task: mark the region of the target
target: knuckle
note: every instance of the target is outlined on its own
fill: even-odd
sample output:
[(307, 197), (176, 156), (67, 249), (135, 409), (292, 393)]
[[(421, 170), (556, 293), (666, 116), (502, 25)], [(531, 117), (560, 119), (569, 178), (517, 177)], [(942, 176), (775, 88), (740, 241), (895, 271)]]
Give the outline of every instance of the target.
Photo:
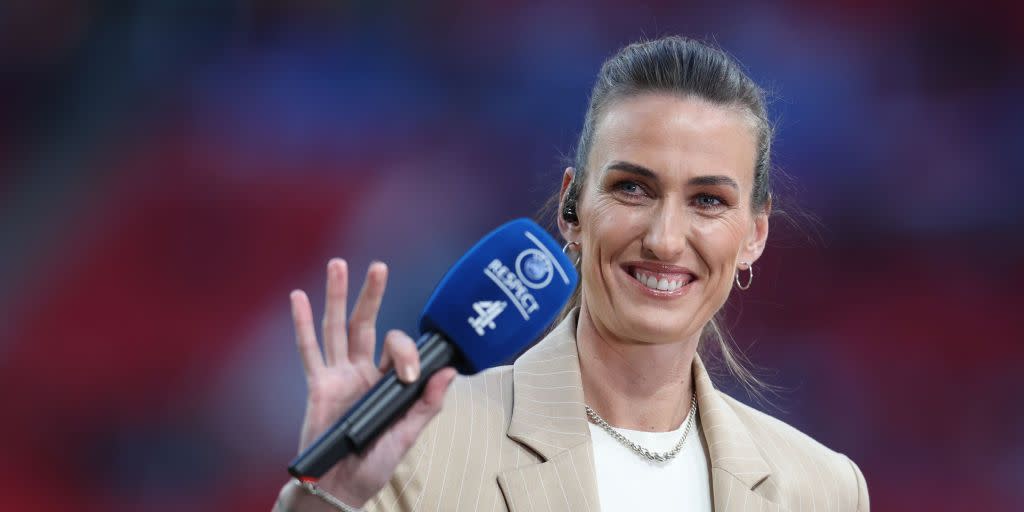
[(370, 337), (375, 336), (375, 327), (372, 325), (359, 324), (350, 326), (349, 330), (352, 337)]
[(405, 343), (408, 338), (403, 331), (396, 329), (390, 329), (385, 335), (385, 344), (390, 346), (399, 347)]
[(388, 344), (392, 351), (405, 358), (415, 357), (419, 356), (415, 346), (407, 337), (396, 335), (390, 339)]
[(400, 349), (404, 357), (407, 362), (412, 363), (419, 364), (419, 356), (418, 352), (414, 346), (410, 345), (405, 345)]
[(393, 343), (385, 343), (384, 350), (392, 359), (404, 362), (407, 358), (404, 353), (399, 346), (392, 342)]
[(350, 324), (354, 325), (363, 323), (367, 322), (368, 318), (367, 312), (364, 307), (356, 307), (352, 313), (351, 318)]

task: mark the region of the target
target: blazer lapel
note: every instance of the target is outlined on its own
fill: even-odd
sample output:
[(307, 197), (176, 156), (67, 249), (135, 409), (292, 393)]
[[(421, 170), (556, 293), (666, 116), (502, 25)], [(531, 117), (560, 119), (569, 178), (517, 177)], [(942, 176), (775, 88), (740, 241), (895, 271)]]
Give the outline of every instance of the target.
[(712, 488), (714, 508), (715, 512), (734, 512), (771, 511), (786, 512), (787, 510), (768, 500), (746, 486), (744, 482), (723, 469), (712, 467)]
[(754, 490), (772, 474), (770, 468), (759, 452), (746, 427), (716, 390), (699, 356), (694, 359), (693, 372), (702, 429), (707, 440), (712, 476), (712, 491), (715, 512), (735, 512), (755, 510), (784, 510), (774, 503), (767, 500)]
[(600, 511), (595, 478), (593, 472), (592, 451), (589, 441), (564, 451), (554, 457), (543, 462), (505, 471), (498, 475), (498, 482), (511, 512), (528, 511)]
[(589, 429), (584, 410), (582, 386), (575, 337), (576, 312), (573, 312), (540, 342), (516, 361), (513, 370), (513, 411), (507, 435), (536, 453), (542, 461), (499, 473), (498, 482), (511, 511), (552, 510), (599, 510), (598, 497)]

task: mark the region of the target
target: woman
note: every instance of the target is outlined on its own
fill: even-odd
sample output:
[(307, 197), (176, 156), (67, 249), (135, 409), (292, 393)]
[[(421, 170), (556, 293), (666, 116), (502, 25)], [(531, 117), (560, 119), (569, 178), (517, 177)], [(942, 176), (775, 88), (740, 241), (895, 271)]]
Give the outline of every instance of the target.
[[(558, 228), (578, 262), (581, 284), (563, 322), (513, 364), (454, 381), (451, 368), (432, 376), (422, 400), (362, 457), (345, 459), (321, 480), (322, 489), (346, 504), (374, 510), (868, 510), (868, 495), (858, 466), (796, 430), (715, 390), (698, 354), (710, 344), (723, 343), (714, 318), (734, 286), (747, 289), (768, 235), (771, 198), (769, 174), (771, 135), (761, 90), (724, 53), (692, 40), (674, 37), (630, 45), (604, 63), (593, 91), (573, 166), (565, 170), (559, 195)], [(342, 260), (328, 263), (327, 308), (323, 324), (324, 354), (318, 349), (309, 303), (302, 291), (292, 293), (293, 316), (310, 390), (300, 447), (305, 447), (378, 378), (382, 370), (373, 365), (374, 323), (385, 285), (386, 266), (373, 263), (346, 329), (347, 268)], [(386, 335), (382, 368), (393, 364), (405, 381), (417, 378), (418, 359), (411, 338), (394, 330)], [(328, 503), (295, 484), (281, 489), (279, 510), (332, 510)]]

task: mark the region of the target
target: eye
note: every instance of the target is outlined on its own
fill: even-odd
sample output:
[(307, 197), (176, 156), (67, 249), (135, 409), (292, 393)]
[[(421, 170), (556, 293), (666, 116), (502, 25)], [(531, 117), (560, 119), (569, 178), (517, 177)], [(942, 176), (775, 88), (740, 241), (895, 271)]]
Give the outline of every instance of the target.
[(613, 190), (632, 196), (638, 196), (647, 195), (646, 190), (637, 182), (628, 180), (624, 180), (613, 184)]
[(694, 197), (694, 203), (698, 208), (705, 209), (716, 209), (727, 206), (724, 200), (717, 196), (705, 193), (701, 193)]

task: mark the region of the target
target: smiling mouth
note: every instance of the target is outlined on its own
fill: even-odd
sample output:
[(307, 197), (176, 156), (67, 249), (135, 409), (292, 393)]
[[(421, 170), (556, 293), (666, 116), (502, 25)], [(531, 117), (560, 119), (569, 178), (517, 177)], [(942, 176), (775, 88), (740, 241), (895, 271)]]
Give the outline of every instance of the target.
[(649, 289), (664, 292), (673, 292), (694, 281), (694, 275), (687, 273), (673, 272), (669, 273), (663, 272), (657, 272), (632, 266), (628, 271), (631, 276), (640, 283)]

